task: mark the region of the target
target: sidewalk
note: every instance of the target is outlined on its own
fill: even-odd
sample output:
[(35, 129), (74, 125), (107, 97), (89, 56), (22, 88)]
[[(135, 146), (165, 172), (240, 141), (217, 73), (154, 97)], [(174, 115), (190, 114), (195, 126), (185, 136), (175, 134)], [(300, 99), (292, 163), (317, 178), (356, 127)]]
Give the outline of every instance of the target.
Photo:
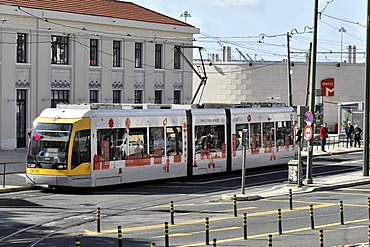
[[(288, 180), (285, 184), (274, 186), (269, 189), (255, 189), (247, 190), (249, 191), (242, 195), (240, 189), (235, 191), (235, 193), (229, 193), (222, 196), (222, 199), (227, 200), (233, 200), (233, 195), (237, 196), (237, 200), (241, 201), (256, 200), (271, 197), (277, 196), (288, 195), (291, 188), (293, 194), (306, 193), (317, 191), (348, 187), (366, 184), (370, 184), (370, 176), (363, 176), (362, 171), (352, 172), (343, 174), (326, 176), (321, 176), (317, 178), (313, 177), (313, 184), (305, 184), (305, 182), (301, 188), (296, 184), (288, 184)], [(356, 152), (361, 152), (364, 148), (357, 148), (351, 147), (349, 148), (343, 147), (341, 143), (340, 145), (336, 144), (335, 146), (327, 147), (326, 152), (321, 152), (321, 149), (314, 146), (313, 149), (313, 156), (329, 156), (337, 154), (349, 153)], [(303, 150), (301, 154), (303, 158), (303, 161), (305, 161), (308, 153), (306, 150)]]

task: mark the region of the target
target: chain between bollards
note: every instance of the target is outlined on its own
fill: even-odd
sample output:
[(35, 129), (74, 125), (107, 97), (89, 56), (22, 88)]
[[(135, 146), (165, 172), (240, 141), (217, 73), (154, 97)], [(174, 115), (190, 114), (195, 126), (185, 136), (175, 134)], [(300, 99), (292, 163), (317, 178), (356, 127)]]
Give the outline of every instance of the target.
[(320, 247), (324, 247), (324, 239), (323, 230), (320, 230), (319, 233), (319, 237)]
[(268, 236), (268, 247), (272, 247), (272, 236), (270, 233)]
[(171, 225), (174, 225), (174, 203), (172, 200), (170, 203), (170, 207), (171, 221)]
[(236, 195), (233, 195), (233, 199), (234, 213), (234, 217), (237, 217), (237, 204)]
[(281, 213), (281, 209), (278, 209), (278, 222), (279, 232), (280, 236), (282, 233), (282, 220)]
[(343, 205), (343, 201), (340, 201), (340, 206), (339, 204), (340, 210), (340, 217), (341, 225), (344, 225), (344, 212)]
[(100, 207), (98, 207), (97, 210), (96, 214), (97, 224), (97, 232), (100, 233)]
[(119, 247), (122, 247), (122, 227), (120, 226), (118, 226), (118, 243)]
[(81, 240), (77, 239), (75, 241), (75, 247), (80, 247), (80, 241)]
[(293, 206), (292, 193), (292, 189), (289, 189), (289, 200), (290, 210), (293, 210)]
[(209, 219), (207, 216), (205, 219), (205, 227), (206, 241), (206, 245), (209, 245)]
[(244, 213), (243, 218), (243, 232), (244, 238), (246, 241), (247, 237), (247, 213)]
[(314, 226), (314, 218), (313, 205), (310, 205), (310, 213), (311, 225), (311, 229), (315, 229)]
[(165, 247), (169, 247), (169, 231), (168, 222), (165, 222), (164, 225), (165, 229), (164, 234), (165, 232)]

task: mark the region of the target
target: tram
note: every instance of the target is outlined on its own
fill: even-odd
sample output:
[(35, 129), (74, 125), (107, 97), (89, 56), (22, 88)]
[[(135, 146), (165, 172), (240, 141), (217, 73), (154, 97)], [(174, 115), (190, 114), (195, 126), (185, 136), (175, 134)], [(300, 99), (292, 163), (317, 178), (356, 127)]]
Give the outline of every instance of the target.
[(29, 133), (29, 143), (27, 152), (26, 183), (32, 185), (47, 185), (51, 187), (95, 187), (161, 179), (167, 179), (179, 177), (189, 177), (207, 174), (229, 172), (242, 169), (243, 148), (241, 139), (243, 130), (247, 133), (246, 158), (246, 168), (286, 164), (295, 155), (295, 145), (293, 136), (295, 113), (291, 107), (281, 106), (241, 108), (236, 107), (218, 108), (194, 108), (190, 106), (176, 106), (156, 107), (165, 109), (152, 109), (148, 107), (138, 107), (144, 109), (131, 109), (137, 107), (118, 104), (60, 104), (55, 108), (47, 108), (34, 120), (32, 129)]

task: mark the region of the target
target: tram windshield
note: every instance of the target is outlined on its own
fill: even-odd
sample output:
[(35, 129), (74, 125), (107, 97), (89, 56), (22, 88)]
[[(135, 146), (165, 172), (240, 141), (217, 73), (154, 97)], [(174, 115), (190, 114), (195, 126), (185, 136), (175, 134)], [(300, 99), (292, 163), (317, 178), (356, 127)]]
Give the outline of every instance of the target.
[(27, 155), (27, 167), (31, 168), (34, 167), (56, 169), (67, 169), (67, 157), (68, 143), (72, 126), (71, 124), (40, 123), (37, 123), (34, 127), (31, 133), (29, 145)]

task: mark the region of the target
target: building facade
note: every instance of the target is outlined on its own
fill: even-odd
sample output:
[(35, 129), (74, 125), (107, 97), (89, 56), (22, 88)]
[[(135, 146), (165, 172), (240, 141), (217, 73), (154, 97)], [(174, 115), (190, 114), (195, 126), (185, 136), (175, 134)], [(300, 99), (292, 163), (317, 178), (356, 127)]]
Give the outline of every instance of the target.
[(192, 95), (192, 69), (183, 61), (182, 52), (191, 62), (194, 51), (182, 47), (192, 45), (194, 34), (199, 33), (198, 28), (131, 3), (112, 0), (72, 0), (68, 1), (58, 0), (49, 1), (45, 0), (32, 1), (26, 0), (0, 0), (0, 126), (0, 150), (12, 149), (25, 147), (27, 143), (27, 129), (31, 127), (33, 119), (45, 108), (52, 107), (59, 103), (170, 103), (181, 104), (190, 102)]
[[(287, 62), (235, 62), (207, 61), (205, 68), (208, 79), (201, 98), (197, 97), (194, 103), (218, 103), (263, 102), (279, 102), (288, 104), (288, 96), (289, 88), (287, 68)], [(317, 63), (316, 73), (315, 100), (317, 106), (315, 110), (317, 115), (322, 114), (322, 121), (327, 122), (329, 128), (332, 133), (338, 130), (342, 114), (338, 114), (339, 109), (338, 104), (345, 102), (364, 102), (365, 74), (365, 63), (333, 63)], [(292, 105), (309, 105), (309, 62), (294, 62), (291, 67), (291, 83)], [(193, 92), (197, 89), (200, 81), (198, 77), (194, 74), (193, 83)], [(353, 119), (353, 123), (362, 126), (361, 118), (357, 117)], [(355, 111), (361, 111), (361, 107), (355, 107)], [(194, 65), (201, 65), (198, 62)]]

